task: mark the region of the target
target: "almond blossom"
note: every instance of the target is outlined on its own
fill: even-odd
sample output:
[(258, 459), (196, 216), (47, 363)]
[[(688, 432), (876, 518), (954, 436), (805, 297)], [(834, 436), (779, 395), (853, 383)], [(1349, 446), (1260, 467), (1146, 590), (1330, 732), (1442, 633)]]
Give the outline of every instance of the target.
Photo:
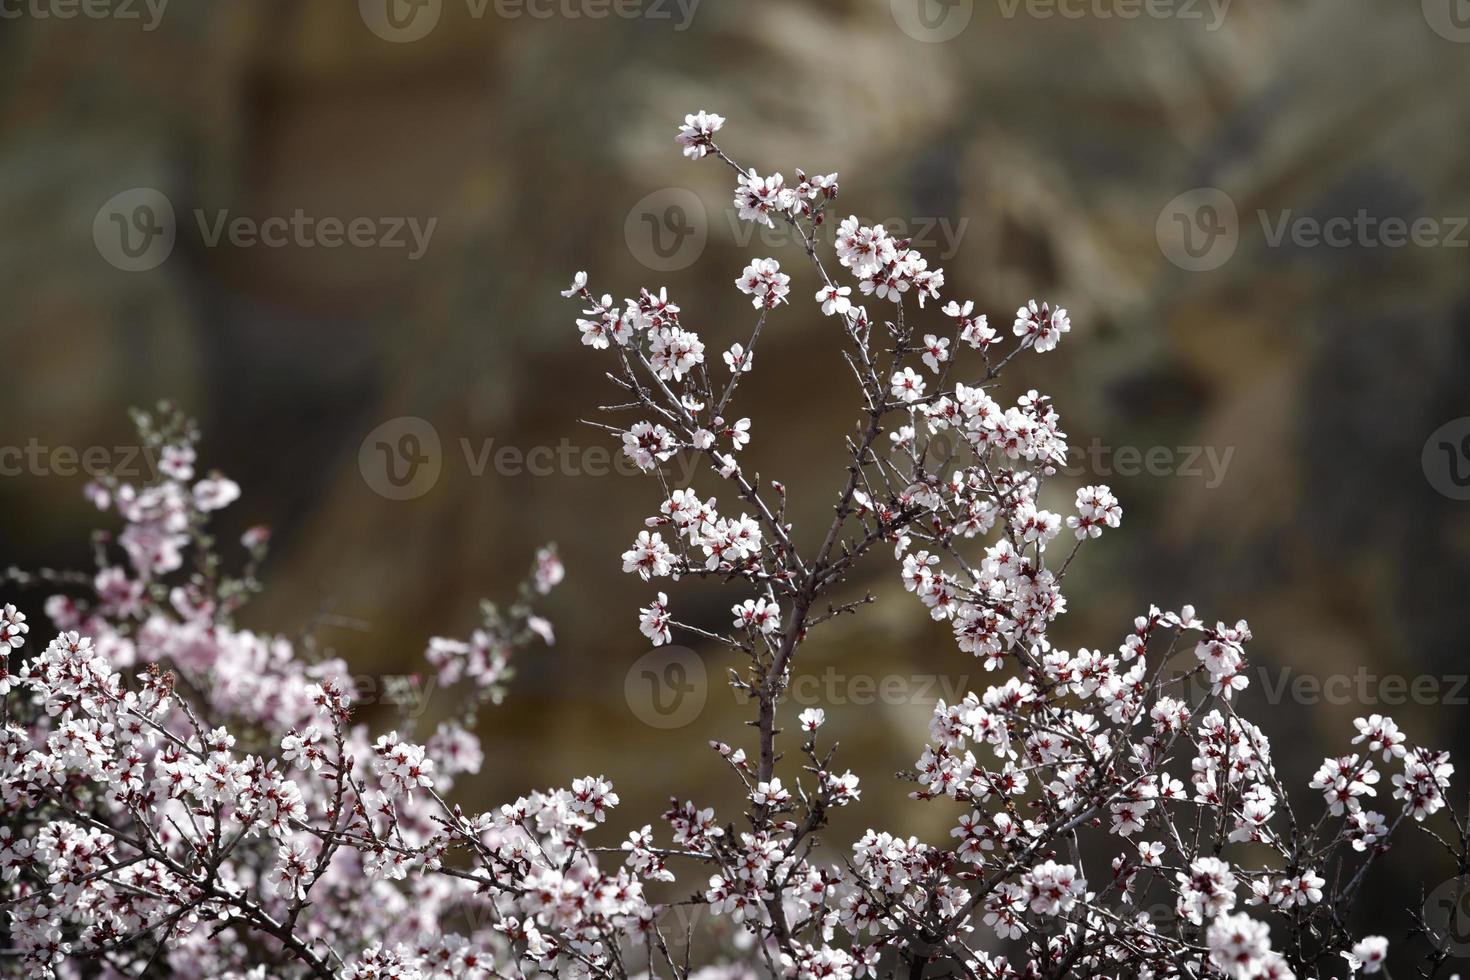
[[(704, 341), (662, 286), (616, 301), (578, 272), (562, 295), (576, 304), (566, 341), (601, 359), (617, 395), (596, 423), (650, 477), (649, 515), (621, 559), (625, 573), (672, 582), (627, 618), (654, 647), (685, 638), (711, 647), (748, 717), (708, 743), (709, 781), (669, 789), (668, 809), (620, 823), (621, 796), (606, 777), (587, 774), (485, 809), (468, 806), (467, 779), (508, 757), (474, 735), (479, 713), (512, 693), (518, 660), (556, 637), (537, 605), (566, 575), (555, 549), (542, 549), (512, 601), (486, 604), (466, 639), (425, 633), (424, 668), (453, 696), (430, 730), (361, 720), (348, 657), (240, 627), (236, 614), (257, 592), (268, 532), (222, 548), (209, 529), (241, 489), (218, 472), (196, 481), (198, 433), (172, 408), (138, 415), (140, 438), (166, 464), (142, 486), (107, 476), (85, 492), (121, 528), (97, 540), (97, 569), (70, 577), (9, 573), (17, 588), (41, 590), (46, 625), (0, 606), (0, 799), (0, 905), (7, 917), (6, 975), (477, 980), (506, 977), (849, 978), (1279, 978), (1386, 972), (1391, 945), (1354, 915), (1370, 869), (1404, 834), (1422, 831), (1450, 876), (1470, 865), (1470, 828), (1450, 797), (1455, 764), (1378, 714), (1360, 719), (1305, 786), (1289, 786), (1264, 730), (1247, 717), (1249, 623), (1204, 620), (1189, 604), (1118, 619), (1117, 634), (1076, 647), (1052, 629), (1069, 612), (1065, 586), (1084, 545), (1121, 526), (1123, 506), (1109, 487), (1064, 485), (1068, 444), (1059, 409), (1046, 394), (1000, 387), (1013, 358), (1053, 350), (1073, 328), (1066, 309), (1028, 299), (1004, 340), (968, 299), (937, 309), (947, 278), (910, 244), (853, 216), (841, 221), (829, 256), (815, 234), (838, 190), (837, 175), (759, 176), (722, 148), (723, 116), (691, 113), (675, 137), (686, 158), (728, 170), (743, 219), (791, 228), (808, 247), (803, 288), (844, 372), (857, 421), (826, 517), (814, 527), (788, 513), (786, 485), (755, 466), (764, 445), (737, 404), (765, 326), (790, 299), (794, 273), (757, 257), (734, 283), (757, 311), (747, 333), (717, 341), (727, 371), (710, 370)], [(811, 635), (879, 600), (854, 584), (872, 566), (891, 593), (954, 636), (957, 669), (979, 662), (975, 687), (936, 703), (900, 777), (930, 834), (908, 836), (875, 826), (867, 778), (837, 763), (838, 705), (796, 705), (790, 691)], [(724, 602), (703, 613), (676, 588), (691, 577), (729, 590)], [(1451, 955), (1444, 938), (1410, 920), (1430, 975)], [(672, 913), (701, 913), (699, 942), (674, 950)], [(851, 808), (867, 830), (843, 841), (831, 814)], [(673, 481), (674, 458), (694, 463), (698, 486)], [(699, 798), (721, 779), (724, 802)], [(878, 313), (851, 303), (854, 285)]]

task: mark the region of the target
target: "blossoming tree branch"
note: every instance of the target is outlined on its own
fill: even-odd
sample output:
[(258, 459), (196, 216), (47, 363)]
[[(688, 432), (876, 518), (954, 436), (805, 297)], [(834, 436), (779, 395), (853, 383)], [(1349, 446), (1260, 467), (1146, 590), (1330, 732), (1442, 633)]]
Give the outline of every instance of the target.
[[(803, 244), (834, 352), (851, 375), (856, 425), (845, 441), (849, 457), (825, 528), (789, 521), (785, 486), (741, 466), (754, 434), (736, 408), (768, 323), (792, 297), (792, 277), (772, 258), (754, 258), (733, 284), (752, 301), (754, 324), (714, 360), (663, 288), (617, 302), (579, 273), (564, 295), (581, 303), (580, 339), (605, 359), (618, 396), (595, 421), (659, 487), (659, 504), (622, 557), (624, 572), (660, 582), (637, 624), (656, 646), (680, 633), (729, 652), (731, 685), (750, 697), (750, 730), (710, 741), (712, 759), (745, 803), (725, 814), (683, 795), (620, 843), (599, 843), (599, 827), (620, 800), (605, 778), (589, 775), (479, 814), (454, 803), (454, 787), (482, 768), (477, 713), (508, 694), (515, 652), (554, 635), (533, 605), (564, 577), (554, 549), (543, 550), (513, 603), (483, 606), (483, 625), (466, 640), (432, 638), (424, 656), (458, 704), (436, 731), (371, 733), (354, 716), (349, 665), (314, 648), (237, 628), (234, 615), (255, 592), (268, 534), (249, 531), (236, 572), (210, 531), (210, 516), (240, 495), (222, 475), (197, 476), (196, 431), (172, 409), (137, 417), (143, 439), (163, 460), (159, 479), (142, 487), (106, 479), (87, 491), (123, 528), (96, 538), (96, 573), (10, 572), (14, 585), (49, 590), (50, 643), (28, 647), (32, 625), (10, 604), (0, 611), (4, 823), (0, 823), (0, 905), (6, 912), (4, 975), (55, 977), (326, 978), (404, 980), (555, 977), (726, 978), (1304, 978), (1388, 972), (1389, 942), (1353, 915), (1371, 867), (1404, 831), (1419, 829), (1445, 854), (1445, 872), (1470, 881), (1470, 816), (1445, 805), (1454, 766), (1379, 714), (1358, 719), (1346, 754), (1326, 760), (1294, 803), (1261, 729), (1237, 712), (1251, 633), (1245, 622), (1212, 624), (1190, 607), (1139, 615), (1113, 651), (1054, 648), (1047, 632), (1067, 608), (1062, 586), (1082, 544), (1119, 527), (1123, 510), (1107, 486), (1081, 487), (1066, 514), (1045, 509), (1041, 495), (1068, 453), (1057, 407), (1035, 389), (1003, 404), (997, 381), (1014, 358), (1049, 353), (1072, 328), (1066, 310), (1030, 301), (1000, 330), (969, 301), (944, 300), (945, 277), (906, 242), (847, 217), (829, 255), (816, 235), (838, 193), (837, 175), (764, 176), (735, 162), (716, 140), (725, 120), (705, 111), (688, 116), (677, 137), (685, 156), (730, 167), (741, 219), (792, 228)], [(859, 562), (891, 556), (903, 587), (953, 632), (959, 655), (979, 658), (996, 683), (936, 709), (910, 778), (913, 799), (961, 804), (949, 840), (924, 842), (873, 829), (851, 844), (826, 839), (831, 811), (860, 804), (859, 776), (837, 764), (821, 707), (793, 712), (786, 690), (811, 631), (876, 601), (847, 585)], [(669, 593), (688, 576), (718, 580), (731, 594), (730, 625), (687, 622)], [(1444, 974), (1450, 939), (1409, 912), (1400, 960), (1420, 977)], [(706, 910), (720, 925), (700, 947), (674, 942), (675, 911)], [(673, 485), (672, 459), (699, 460), (707, 489)]]

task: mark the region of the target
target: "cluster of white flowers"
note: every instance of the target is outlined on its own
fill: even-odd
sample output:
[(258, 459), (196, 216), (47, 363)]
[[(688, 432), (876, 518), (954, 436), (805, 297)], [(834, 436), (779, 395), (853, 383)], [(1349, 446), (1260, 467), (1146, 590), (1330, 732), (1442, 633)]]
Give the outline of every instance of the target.
[[(932, 333), (909, 322), (945, 285), (944, 273), (882, 227), (841, 221), (835, 255), (863, 295), (887, 301), (876, 319), (828, 276), (813, 235), (837, 193), (837, 176), (761, 176), (734, 163), (715, 140), (726, 120), (705, 111), (688, 116), (676, 137), (686, 156), (731, 166), (742, 218), (793, 226), (809, 249), (815, 306), (856, 380), (860, 419), (830, 525), (799, 534), (780, 481), (748, 477), (735, 458), (751, 444), (751, 422), (730, 410), (768, 320), (793, 287), (774, 259), (755, 259), (735, 282), (759, 312), (749, 336), (726, 347), (718, 379), (663, 288), (616, 303), (579, 273), (564, 295), (579, 300), (581, 342), (607, 354), (627, 418), (605, 425), (640, 469), (660, 476), (662, 502), (621, 559), (642, 580), (702, 577), (735, 587), (730, 617), (677, 619), (666, 591), (638, 611), (639, 629), (657, 646), (679, 631), (729, 650), (731, 683), (752, 705), (750, 749), (711, 741), (711, 761), (729, 774), (739, 819), (680, 796), (615, 847), (590, 842), (621, 801), (608, 779), (590, 775), (484, 812), (467, 812), (449, 793), (487, 757), (473, 731), (478, 709), (505, 696), (516, 650), (554, 637), (530, 605), (565, 578), (555, 550), (543, 549), (514, 604), (490, 605), (470, 639), (431, 638), (425, 660), (464, 700), (431, 734), (404, 724), (375, 738), (353, 715), (354, 687), (346, 662), (236, 627), (233, 615), (254, 592), (268, 534), (248, 531), (244, 572), (227, 575), (208, 524), (240, 491), (218, 474), (196, 482), (193, 428), (173, 415), (140, 417), (142, 435), (163, 461), (159, 480), (141, 488), (102, 480), (88, 494), (125, 524), (96, 570), (44, 604), (56, 638), (38, 652), (26, 649), (31, 626), (13, 604), (0, 608), (0, 798), (0, 901), (21, 975), (480, 980), (505, 977), (852, 978), (954, 976), (995, 980), (1072, 976), (1251, 980), (1387, 972), (1388, 940), (1356, 933), (1352, 910), (1369, 871), (1401, 825), (1424, 825), (1459, 870), (1470, 864), (1470, 830), (1446, 800), (1454, 766), (1377, 714), (1356, 720), (1358, 750), (1325, 760), (1312, 779), (1314, 817), (1292, 809), (1265, 732), (1241, 716), (1250, 627), (1206, 624), (1191, 606), (1139, 615), (1114, 650), (1053, 647), (1049, 628), (1068, 608), (1061, 586), (1082, 544), (1121, 526), (1122, 506), (1107, 486), (1076, 487), (1072, 514), (1047, 508), (1068, 445), (1052, 400), (1033, 389), (1002, 398), (996, 379), (1016, 355), (1052, 350), (1072, 326), (1066, 311), (1033, 301), (1018, 309), (1009, 351), (971, 301), (949, 301)], [(822, 707), (795, 712), (787, 694), (799, 648), (813, 630), (874, 600), (847, 591), (855, 568), (867, 555), (893, 556), (895, 577), (996, 681), (936, 707), (910, 779), (913, 799), (960, 806), (950, 837), (935, 844), (873, 828), (835, 852), (818, 843), (834, 811), (862, 801), (859, 776), (836, 767)], [(691, 486), (672, 487), (665, 465), (679, 453), (701, 462), (740, 516)], [(713, 913), (704, 943), (671, 950), (668, 911)], [(979, 356), (969, 383), (951, 379), (963, 354)], [(1431, 968), (1449, 955), (1427, 930)], [(1378, 763), (1394, 765), (1387, 800)]]
[(739, 290), (752, 297), (752, 304), (756, 309), (773, 308), (781, 302), (785, 301), (790, 291), (790, 276), (780, 271), (780, 263), (771, 258), (754, 259), (745, 269), (736, 283)]
[[(248, 977), (270, 976), (369, 977), (389, 965), (402, 977), (490, 978), (507, 965), (532, 969), (566, 958), (588, 967), (615, 932), (648, 919), (651, 910), (621, 869), (604, 877), (581, 838), (617, 800), (610, 792), (552, 791), (496, 813), (470, 816), (441, 800), (456, 776), (479, 771), (484, 752), (467, 726), (477, 706), (501, 696), (515, 648), (551, 639), (551, 625), (531, 611), (530, 599), (548, 594), (565, 576), (554, 548), (542, 549), (520, 599), (506, 610), (486, 604), (484, 624), (468, 642), (435, 638), (427, 654), (441, 684), (467, 687), (458, 719), (446, 720), (424, 741), (390, 732), (371, 742), (366, 727), (353, 721), (354, 680), (344, 660), (308, 655), (285, 641), (237, 629), (232, 614), (259, 588), (254, 576), (269, 536), (257, 527), (242, 536), (247, 558), (242, 575), (227, 575), (209, 530), (210, 515), (234, 500), (234, 484), (219, 475), (193, 484), (194, 436), (189, 424), (169, 410), (139, 418), (141, 436), (161, 460), (159, 482), (136, 488), (109, 478), (87, 488), (90, 499), (121, 516), (120, 565), (105, 548), (95, 577), (65, 580), (70, 591), (45, 600), (55, 639), (27, 655), (32, 625), (13, 603), (0, 608), (0, 668), (5, 724), (0, 733), (0, 793), (7, 814), (0, 832), (0, 897), (10, 939), (0, 969), (7, 976), (153, 975)], [(603, 894), (598, 904), (569, 898), (549, 906), (524, 887), (532, 877), (552, 888), (561, 876)], [(459, 864), (479, 870), (431, 875)]]
[[(795, 219), (806, 217), (818, 223), (826, 204), (838, 194), (837, 174), (808, 176), (798, 168), (796, 186), (788, 186), (783, 175), (779, 173), (762, 178), (754, 170), (738, 172), (734, 200), (740, 219), (774, 228), (776, 217)], [(712, 140), (705, 145), (713, 146)]]
[(713, 135), (723, 127), (725, 121), (724, 117), (702, 111), (688, 115), (677, 136), (677, 141), (683, 148), (684, 155), (693, 159), (702, 159), (713, 147)]
[[(733, 606), (733, 634), (676, 618), (666, 591), (639, 612), (640, 629), (658, 645), (678, 631), (724, 644), (747, 662), (731, 681), (756, 704), (757, 752), (715, 746), (746, 788), (751, 833), (693, 836), (693, 804), (676, 811), (673, 845), (721, 855), (704, 900), (747, 931), (758, 962), (785, 976), (877, 976), (894, 962), (979, 977), (1050, 976), (1060, 961), (1078, 975), (1097, 975), (1126, 958), (1141, 976), (1308, 977), (1319, 963), (1347, 961), (1354, 971), (1376, 972), (1386, 956), (1386, 940), (1349, 936), (1343, 916), (1401, 817), (1424, 819), (1441, 809), (1452, 767), (1440, 754), (1408, 747), (1392, 720), (1359, 719), (1357, 741), (1404, 764), (1393, 780), (1402, 817), (1364, 810), (1380, 775), (1359, 755), (1328, 760), (1310, 784), (1324, 795), (1322, 822), (1310, 831), (1293, 822), (1265, 733), (1236, 713), (1234, 697), (1247, 688), (1247, 623), (1206, 625), (1191, 606), (1139, 616), (1115, 652), (1053, 649), (1048, 628), (1067, 608), (1061, 584), (1081, 544), (1121, 525), (1122, 506), (1108, 486), (1082, 486), (1065, 516), (1042, 505), (1044, 488), (1068, 457), (1066, 436), (1051, 400), (1033, 389), (1004, 404), (992, 384), (1013, 356), (1052, 351), (1072, 327), (1067, 310), (1034, 299), (1016, 310), (1011, 351), (969, 300), (946, 303), (947, 329), (919, 332), (905, 303), (941, 299), (945, 275), (884, 228), (849, 216), (836, 229), (835, 256), (863, 296), (891, 302), (877, 319), (854, 301), (854, 287), (832, 281), (814, 245), (829, 195), (742, 167), (718, 146), (708, 112), (690, 116), (678, 139), (692, 158), (714, 155), (733, 170), (739, 216), (770, 227), (784, 221), (809, 246), (818, 311), (841, 324), (842, 355), (858, 380), (864, 417), (835, 520), (814, 552), (798, 544), (780, 481), (752, 483), (732, 458), (749, 438), (749, 422), (724, 422), (772, 310), (791, 296), (792, 276), (773, 259), (753, 259), (735, 283), (760, 312), (754, 329), (723, 356), (731, 378), (718, 384), (698, 369), (664, 385), (651, 356), (623, 358), (613, 376), (641, 421), (613, 429), (655, 471), (675, 453), (695, 454), (746, 508), (744, 543), (727, 532), (714, 499), (689, 486), (675, 488), (623, 558), (624, 570), (648, 578), (712, 575), (757, 591)], [(859, 558), (885, 543), (893, 548), (903, 586), (953, 630), (958, 646), (1004, 676), (987, 690), (936, 707), (927, 743), (911, 774), (918, 799), (945, 797), (967, 804), (949, 852), (873, 830), (856, 844), (849, 864), (818, 869), (801, 857), (844, 783), (814, 746), (826, 712), (807, 708), (797, 720), (813, 784), (793, 788), (777, 770), (779, 718), (794, 655), (810, 629), (871, 600), (843, 600), (838, 588)], [(1024, 952), (1024, 963), (976, 951), (974, 917)], [(1269, 922), (1235, 911), (1240, 901), (1283, 915), (1291, 948), (1272, 952)], [(1171, 925), (1127, 910), (1159, 892), (1171, 895)], [(675, 873), (646, 833), (628, 846), (661, 875)], [(1103, 887), (1090, 887), (1083, 861), (1117, 844)], [(950, 380), (962, 349), (979, 352), (979, 380)], [(1047, 554), (1065, 525), (1071, 544), (1058, 563)], [(1180, 668), (1172, 655), (1193, 643), (1192, 667)], [(593, 301), (580, 272), (568, 294)], [(972, 557), (959, 544), (983, 538)]]

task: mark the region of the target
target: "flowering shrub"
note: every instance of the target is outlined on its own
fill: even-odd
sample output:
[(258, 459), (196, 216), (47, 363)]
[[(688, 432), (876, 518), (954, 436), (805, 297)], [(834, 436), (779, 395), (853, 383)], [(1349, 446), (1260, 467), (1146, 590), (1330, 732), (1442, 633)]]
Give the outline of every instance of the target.
[[(830, 523), (810, 537), (787, 519), (785, 486), (747, 474), (740, 461), (753, 432), (733, 410), (769, 317), (792, 298), (793, 280), (774, 258), (755, 258), (733, 283), (757, 311), (749, 336), (714, 360), (663, 289), (616, 302), (579, 273), (564, 295), (581, 303), (581, 342), (603, 353), (622, 396), (600, 423), (662, 488), (662, 502), (622, 556), (623, 570), (670, 591), (682, 577), (716, 578), (732, 591), (730, 626), (683, 622), (666, 590), (638, 612), (638, 628), (657, 646), (681, 631), (731, 651), (731, 681), (754, 705), (750, 745), (710, 744), (748, 803), (738, 816), (680, 798), (617, 846), (592, 843), (619, 796), (596, 775), (477, 814), (452, 803), (453, 784), (481, 767), (475, 712), (505, 694), (513, 651), (553, 634), (530, 605), (563, 578), (554, 550), (543, 550), (519, 599), (505, 610), (486, 604), (483, 626), (467, 640), (431, 639), (425, 657), (442, 682), (465, 692), (459, 713), (432, 733), (370, 733), (354, 719), (347, 664), (232, 625), (267, 544), (263, 530), (246, 534), (244, 571), (229, 574), (208, 529), (210, 513), (234, 502), (240, 490), (218, 474), (195, 479), (195, 432), (173, 413), (139, 417), (143, 437), (165, 462), (159, 481), (140, 488), (107, 480), (88, 491), (123, 521), (118, 538), (99, 537), (96, 576), (18, 576), (21, 584), (65, 587), (46, 607), (58, 635), (42, 648), (13, 606), (0, 612), (0, 646), (15, 651), (14, 671), (0, 667), (5, 716), (0, 874), (14, 962), (24, 975), (381, 978), (612, 976), (849, 978), (863, 976), (1284, 978), (1381, 972), (1388, 941), (1355, 932), (1351, 914), (1370, 867), (1401, 829), (1420, 826), (1468, 871), (1467, 823), (1444, 804), (1453, 768), (1444, 754), (1410, 744), (1391, 718), (1361, 717), (1347, 755), (1325, 760), (1294, 809), (1261, 729), (1236, 712), (1251, 629), (1203, 619), (1190, 607), (1142, 614), (1114, 651), (1055, 649), (1047, 630), (1067, 608), (1061, 586), (1083, 543), (1119, 527), (1123, 509), (1107, 486), (1082, 487), (1065, 515), (1043, 507), (1042, 492), (1068, 451), (1057, 407), (1034, 389), (1005, 405), (994, 383), (1014, 357), (1051, 352), (1072, 327), (1066, 310), (1030, 301), (1000, 330), (969, 301), (940, 305), (946, 277), (906, 243), (851, 216), (838, 225), (834, 256), (824, 255), (815, 236), (839, 190), (837, 176), (762, 176), (735, 163), (715, 140), (725, 120), (701, 111), (677, 135), (686, 157), (729, 165), (742, 219), (796, 230), (816, 276), (815, 300), (854, 379), (860, 418)], [(914, 798), (963, 805), (949, 841), (923, 842), (874, 829), (847, 846), (818, 845), (833, 810), (861, 803), (860, 781), (822, 740), (824, 710), (787, 711), (794, 659), (810, 632), (875, 600), (844, 592), (846, 579), (868, 554), (893, 554), (899, 581), (996, 680), (988, 689), (937, 706), (911, 778)], [(672, 905), (703, 907), (731, 928), (715, 961), (697, 965), (672, 950), (665, 913)], [(692, 486), (672, 487), (665, 464), (681, 453), (703, 461), (728, 506)], [(1418, 920), (1427, 977), (1449, 960), (1446, 945)]]

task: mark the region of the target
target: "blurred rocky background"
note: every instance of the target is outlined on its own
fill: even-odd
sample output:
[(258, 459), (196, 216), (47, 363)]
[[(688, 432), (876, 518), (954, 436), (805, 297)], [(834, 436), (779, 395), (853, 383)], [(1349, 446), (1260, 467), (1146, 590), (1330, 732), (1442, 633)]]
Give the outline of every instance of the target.
[[(996, 323), (1032, 295), (1070, 308), (1075, 330), (1056, 354), (1019, 361), (1008, 393), (1034, 385), (1054, 395), (1080, 456), (1074, 482), (1111, 482), (1125, 505), (1124, 529), (1089, 549), (1070, 578), (1071, 610), (1054, 635), (1065, 646), (1114, 647), (1149, 602), (1252, 623), (1256, 672), (1249, 697), (1301, 787), (1324, 753), (1344, 751), (1355, 714), (1394, 713), (1417, 739), (1469, 751), (1465, 581), (1470, 565), (1470, 393), (1470, 141), (1470, 11), (1462, 0), (1412, 2), (921, 0), (420, 0), (103, 3), (83, 10), (60, 0), (15, 0), (0, 31), (0, 353), (0, 446), (127, 447), (127, 408), (173, 397), (201, 421), (205, 464), (239, 480), (246, 498), (225, 514), (226, 541), (257, 521), (274, 528), (268, 593), (247, 611), (246, 626), (315, 639), (376, 678), (415, 672), (428, 636), (469, 632), (479, 597), (507, 593), (543, 541), (557, 540), (570, 571), (549, 605), (557, 646), (525, 659), (510, 702), (484, 719), (488, 764), (465, 797), (481, 805), (590, 771), (617, 782), (628, 824), (651, 820), (673, 789), (729, 813), (735, 789), (708, 760), (708, 738), (744, 739), (722, 652), (698, 649), (709, 678), (703, 711), (677, 730), (644, 724), (624, 682), (646, 648), (634, 618), (653, 590), (619, 571), (619, 555), (659, 500), (655, 484), (605, 469), (610, 440), (578, 422), (614, 396), (558, 292), (579, 268), (616, 296), (665, 285), (714, 351), (748, 335), (752, 311), (730, 283), (752, 255), (773, 254), (795, 275), (794, 303), (769, 325), (740, 411), (755, 420), (750, 462), (790, 486), (798, 539), (815, 544), (841, 480), (842, 443), (857, 403), (798, 249), (734, 221), (728, 170), (683, 160), (671, 138), (682, 114), (704, 107), (730, 118), (721, 143), (756, 169), (842, 173), (838, 208), (905, 232)], [(946, 806), (901, 806), (906, 787), (886, 777), (915, 758), (933, 699), (987, 683), (878, 559), (850, 587), (888, 599), (813, 638), (800, 669), (866, 788), (854, 821), (941, 839), (954, 820)], [(87, 566), (94, 513), (80, 493), (85, 480), (44, 454), (0, 478), (0, 563)], [(363, 440), (401, 416), (426, 419), (439, 439), (439, 477), (414, 500), (387, 499)], [(213, 232), (219, 219), (289, 217), (369, 219), (374, 240), (411, 218), (427, 241), (328, 248), (297, 235), (278, 246)], [(1385, 909), (1453, 872), (1417, 850), (1379, 873)], [(673, 590), (684, 618), (719, 627), (736, 596), (691, 582)], [(1346, 217), (1352, 229), (1315, 241), (1311, 229)], [(174, 242), (147, 238), (173, 210)], [(1418, 231), (1397, 246), (1391, 218)]]

